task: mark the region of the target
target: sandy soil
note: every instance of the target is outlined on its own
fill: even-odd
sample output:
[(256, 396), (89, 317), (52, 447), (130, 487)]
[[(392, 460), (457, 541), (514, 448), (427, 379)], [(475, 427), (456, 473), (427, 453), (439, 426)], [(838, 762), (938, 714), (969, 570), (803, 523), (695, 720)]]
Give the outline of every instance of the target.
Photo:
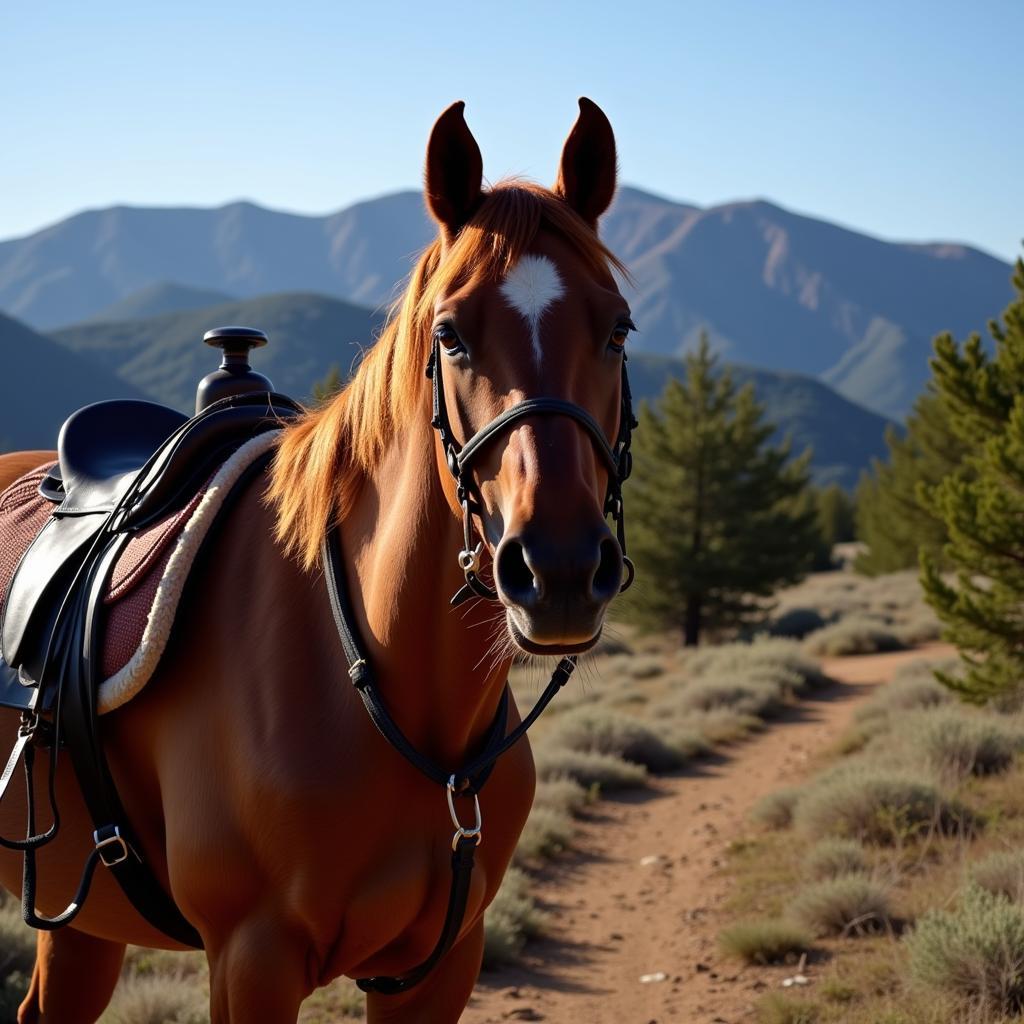
[(751, 831), (748, 812), (764, 794), (800, 780), (807, 772), (809, 759), (828, 748), (845, 728), (857, 706), (901, 664), (914, 658), (946, 656), (953, 649), (938, 644), (906, 653), (827, 659), (824, 668), (839, 683), (813, 695), (762, 734), (689, 771), (654, 779), (649, 789), (601, 803), (579, 829), (578, 852), (561, 860), (539, 879), (536, 894), (551, 919), (550, 936), (530, 946), (523, 966), (483, 974), (462, 1021), (471, 1024), (524, 1020), (597, 1024), (731, 1024), (752, 1019), (751, 1007), (760, 992), (779, 983), (779, 972), (739, 965), (719, 954), (716, 940), (725, 918), (721, 908), (729, 896), (729, 881), (722, 869), (728, 844)]

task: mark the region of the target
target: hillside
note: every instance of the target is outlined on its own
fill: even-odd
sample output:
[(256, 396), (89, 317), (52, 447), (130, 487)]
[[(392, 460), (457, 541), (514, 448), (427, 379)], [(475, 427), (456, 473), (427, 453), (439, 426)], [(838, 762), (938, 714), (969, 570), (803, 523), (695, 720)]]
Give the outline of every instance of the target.
[(50, 339), (34, 332), (19, 322), (0, 314), (0, 360), (4, 370), (0, 376), (0, 451), (55, 447), (59, 428), (69, 414), (85, 404), (106, 399), (144, 399), (148, 396), (132, 384), (92, 361), (70, 352)]
[(89, 319), (98, 323), (145, 318), (162, 314), (212, 306), (234, 301), (234, 296), (225, 293), (182, 285), (165, 281), (145, 286), (104, 308)]
[[(728, 203), (703, 210), (624, 186), (601, 226), (604, 237), (629, 265), (638, 287), (629, 295), (639, 327), (638, 348), (674, 356), (691, 347), (701, 329), (708, 329), (718, 349), (731, 361), (821, 377), (848, 398), (895, 418), (905, 415), (924, 382), (933, 334), (948, 329), (963, 337), (1000, 312), (1010, 297), (1009, 265), (964, 245), (891, 243), (759, 201)], [(44, 330), (86, 320), (141, 289), (168, 281), (246, 298), (274, 292), (311, 291), (378, 308), (388, 302), (409, 269), (414, 255), (433, 235), (418, 192), (401, 192), (362, 202), (325, 217), (298, 216), (239, 202), (215, 209), (155, 209), (118, 207), (79, 214), (27, 237), (0, 242), (0, 308)]]
[[(198, 380), (214, 366), (214, 354), (199, 342), (206, 328), (224, 323), (246, 323), (267, 331), (272, 344), (256, 353), (255, 364), (279, 389), (302, 399), (309, 395), (312, 384), (336, 364), (346, 371), (382, 324), (380, 315), (322, 296), (289, 293), (129, 322), (84, 325), (55, 332), (53, 337), (79, 355), (88, 356), (162, 402), (189, 412)], [(844, 399), (819, 381), (797, 375), (734, 367), (738, 380), (752, 380), (773, 421), (780, 425), (780, 433), (792, 436), (795, 452), (813, 446), (815, 478), (851, 487), (871, 458), (884, 455), (885, 419)], [(681, 360), (634, 352), (629, 362), (636, 399), (657, 397), (669, 376), (682, 373)]]
[(269, 377), (277, 389), (300, 399), (309, 397), (312, 384), (336, 364), (345, 373), (382, 325), (382, 317), (369, 310), (320, 295), (290, 292), (132, 321), (82, 325), (53, 333), (54, 339), (74, 353), (90, 358), (150, 395), (155, 400), (191, 413), (198, 381), (217, 366), (218, 353), (201, 343), (204, 332), (214, 326), (243, 323), (267, 332), (271, 343), (254, 355), (254, 367)]

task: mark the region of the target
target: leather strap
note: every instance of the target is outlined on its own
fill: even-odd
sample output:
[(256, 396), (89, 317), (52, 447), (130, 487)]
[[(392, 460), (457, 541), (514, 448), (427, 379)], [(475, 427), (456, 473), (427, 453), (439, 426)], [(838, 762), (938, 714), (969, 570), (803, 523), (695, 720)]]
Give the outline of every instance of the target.
[[(544, 691), (530, 712), (514, 730), (506, 732), (510, 692), (506, 683), (495, 717), (484, 738), (480, 752), (456, 771), (442, 767), (418, 751), (408, 740), (380, 697), (374, 682), (372, 669), (361, 648), (351, 624), (354, 620), (346, 580), (340, 538), (337, 529), (331, 529), (324, 541), (322, 557), (330, 605), (349, 669), (348, 673), (360, 695), (371, 721), (392, 747), (425, 777), (448, 790), (450, 796), (476, 796), (488, 779), (498, 759), (522, 738), (576, 669), (576, 658), (572, 656), (561, 659)], [(357, 979), (357, 984), (363, 991), (393, 994), (405, 991), (422, 981), (456, 941), (464, 920), (473, 864), (473, 854), (480, 837), (477, 830), (466, 836), (460, 828), (453, 841), (452, 876), (447, 913), (438, 941), (426, 960), (401, 976)]]

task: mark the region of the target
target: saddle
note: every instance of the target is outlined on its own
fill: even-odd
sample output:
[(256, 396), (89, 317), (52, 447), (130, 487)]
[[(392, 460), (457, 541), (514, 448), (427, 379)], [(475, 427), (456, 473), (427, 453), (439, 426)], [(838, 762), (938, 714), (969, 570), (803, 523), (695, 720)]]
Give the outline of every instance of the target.
[[(97, 727), (98, 715), (126, 700), (152, 670), (167, 641), (173, 614), (190, 566), (215, 519), (254, 474), (266, 469), (276, 430), (302, 410), (248, 366), (247, 351), (267, 342), (263, 333), (247, 328), (218, 328), (203, 339), (225, 352), (219, 369), (199, 383), (196, 415), (190, 418), (162, 405), (138, 401), (106, 401), (79, 409), (62, 425), (58, 440), (58, 461), (25, 474), (0, 496), (0, 705), (22, 711), (20, 737), (0, 778), (1, 801), (20, 757), (24, 759), (30, 806), (26, 840), (0, 839), (0, 845), (25, 851), (25, 920), (37, 928), (53, 928), (70, 922), (79, 910), (97, 862), (110, 868), (135, 906), (158, 928), (187, 945), (201, 946), (198, 936), (154, 878), (140, 856), (107, 766)], [(94, 846), (74, 901), (62, 915), (48, 920), (34, 911), (35, 850), (55, 837), (57, 819), (51, 793), (54, 827), (36, 835), (31, 795), (31, 759), (35, 748), (49, 748), (52, 773), (59, 749), (67, 748), (96, 827)], [(174, 598), (153, 615), (168, 589)], [(176, 586), (165, 587), (172, 566)]]

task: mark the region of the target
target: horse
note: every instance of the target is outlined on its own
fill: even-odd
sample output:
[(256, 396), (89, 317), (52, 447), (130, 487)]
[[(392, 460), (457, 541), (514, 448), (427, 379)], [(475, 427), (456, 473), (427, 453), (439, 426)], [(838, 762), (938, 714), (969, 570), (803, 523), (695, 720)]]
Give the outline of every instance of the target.
[[(343, 390), (282, 428), (271, 464), (234, 502), (209, 551), (200, 558), (160, 667), (140, 695), (99, 720), (113, 778), (154, 875), (200, 935), (209, 965), (212, 1022), (295, 1022), (304, 997), (337, 977), (400, 975), (429, 956), (444, 925), (451, 867), (451, 819), (444, 792), (402, 758), (373, 725), (352, 685), (324, 583), (323, 542), (335, 529), (355, 626), (387, 706), (411, 745), (438, 764), (458, 766), (479, 748), (501, 705), (512, 658), (576, 655), (594, 646), (623, 577), (623, 547), (605, 517), (611, 469), (593, 431), (614, 439), (622, 429), (625, 344), (633, 322), (615, 277), (626, 269), (597, 236), (598, 223), (616, 188), (616, 142), (604, 112), (585, 97), (565, 145), (553, 189), (515, 178), (484, 187), (482, 158), (459, 101), (438, 117), (427, 146), (424, 193), (438, 236), (422, 253), (383, 332)], [(456, 1021), (468, 1002), (482, 962), (484, 912), (497, 890), (531, 806), (536, 769), (524, 738), (500, 757), (478, 802), (486, 824), (456, 940), (423, 982), (397, 994), (368, 991), (367, 1018), (372, 1024)], [(127, 944), (166, 949), (183, 948), (142, 919), (102, 866), (73, 926), (39, 933), (36, 963), (18, 1021), (84, 1024), (97, 1020), (113, 995)], [(39, 854), (38, 906), (52, 914), (74, 889), (93, 828), (70, 765), (62, 759), (55, 780), (63, 828)], [(462, 439), (537, 395), (584, 412), (548, 416), (526, 407), (475, 450), (469, 505), (436, 422), (437, 389), (452, 434)], [(13, 786), (0, 809), (0, 835), (24, 827), (25, 801)], [(0, 490), (52, 452), (0, 457)], [(21, 859), (0, 852), (0, 882), (14, 892), (20, 884)], [(474, 598), (451, 608), (448, 597), (468, 579), (475, 572)], [(2, 712), (0, 744), (16, 737), (17, 715)], [(511, 700), (506, 727), (510, 735), (524, 717)], [(45, 785), (45, 763), (36, 763), (37, 784)]]

